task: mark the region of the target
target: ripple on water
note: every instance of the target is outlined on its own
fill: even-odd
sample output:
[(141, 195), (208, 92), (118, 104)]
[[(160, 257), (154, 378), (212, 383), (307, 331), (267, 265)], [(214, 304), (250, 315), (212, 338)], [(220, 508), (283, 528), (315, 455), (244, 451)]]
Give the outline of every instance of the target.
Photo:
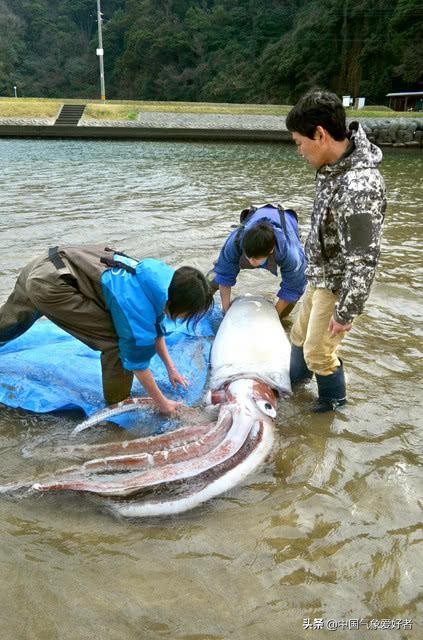
[[(18, 501), (0, 501), (0, 589), (3, 617), (0, 636), (50, 640), (57, 637), (57, 610), (62, 640), (87, 637), (87, 630), (96, 628), (96, 637), (134, 640), (179, 637), (292, 640), (302, 637), (302, 619), (418, 618), (422, 608), (418, 601), (421, 506), (418, 502), (421, 476), (420, 343), (417, 323), (421, 317), (419, 216), (422, 206), (420, 155), (385, 152), (384, 170), (389, 197), (380, 270), (364, 314), (356, 323), (341, 349), (348, 381), (349, 405), (338, 414), (317, 416), (308, 409), (317, 390), (314, 380), (279, 405), (278, 440), (273, 458), (241, 486), (193, 512), (172, 519), (137, 522), (115, 520), (104, 509), (104, 502), (76, 496), (41, 496)], [(313, 198), (314, 172), (298, 158), (293, 147), (282, 145), (156, 143), (146, 142), (0, 140), (2, 217), (1, 224), (0, 296), (5, 299), (20, 267), (47, 246), (60, 243), (107, 242), (137, 256), (152, 254), (177, 266), (188, 262), (207, 272), (242, 208), (252, 203), (278, 202), (298, 210), (303, 235), (307, 230)], [(63, 442), (76, 423), (76, 417), (39, 416), (3, 409), (0, 416), (1, 482), (38, 473), (55, 462), (22, 454), (35, 442)], [(241, 275), (237, 291), (275, 295), (279, 281), (265, 273)]]

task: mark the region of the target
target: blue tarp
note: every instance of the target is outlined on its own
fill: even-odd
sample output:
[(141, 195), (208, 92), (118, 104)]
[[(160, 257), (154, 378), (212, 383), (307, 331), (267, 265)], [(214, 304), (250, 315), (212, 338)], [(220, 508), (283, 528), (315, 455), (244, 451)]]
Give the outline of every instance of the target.
[[(44, 318), (39, 320), (23, 335), (0, 348), (0, 402), (10, 407), (20, 408), (40, 413), (80, 408), (88, 415), (105, 406), (102, 393), (100, 355)], [(166, 340), (170, 354), (177, 368), (191, 383), (186, 390), (179, 385), (175, 391), (169, 382), (165, 368), (158, 356), (154, 356), (150, 367), (160, 388), (166, 396), (192, 406), (201, 400), (206, 382), (211, 344), (221, 318), (221, 308), (214, 307), (198, 324), (194, 332), (186, 323), (167, 321), (166, 330)], [(135, 380), (132, 391), (132, 395), (145, 395), (141, 385)]]

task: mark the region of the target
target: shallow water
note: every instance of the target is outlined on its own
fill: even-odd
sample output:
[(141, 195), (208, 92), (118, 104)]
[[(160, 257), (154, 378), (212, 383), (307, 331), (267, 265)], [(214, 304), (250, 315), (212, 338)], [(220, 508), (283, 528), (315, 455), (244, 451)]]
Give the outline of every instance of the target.
[[(40, 496), (20, 500), (0, 499), (0, 640), (128, 640), (168, 638), (172, 640), (271, 640), (307, 638), (318, 628), (320, 637), (375, 638), (422, 638), (421, 465), (421, 268), (422, 159), (419, 151), (386, 150), (383, 168), (389, 195), (382, 261), (366, 310), (346, 340), (342, 350), (348, 377), (349, 405), (341, 414), (314, 416), (306, 408), (315, 392), (314, 382), (280, 405), (277, 442), (273, 458), (237, 489), (185, 515), (164, 519), (129, 521), (115, 519), (99, 501), (78, 496)], [(6, 297), (21, 266), (46, 247), (57, 244), (104, 241), (137, 257), (153, 255), (177, 266), (187, 263), (206, 271), (242, 207), (268, 201), (296, 208), (305, 233), (313, 194), (314, 175), (290, 146), (274, 145), (14, 140), (0, 140), (2, 215), (0, 221), (0, 301)], [(61, 438), (78, 423), (78, 416), (40, 416), (4, 408), (0, 410), (1, 483), (43, 471), (48, 463), (21, 455), (36, 440)], [(268, 274), (244, 272), (236, 291), (275, 294), (278, 281)]]

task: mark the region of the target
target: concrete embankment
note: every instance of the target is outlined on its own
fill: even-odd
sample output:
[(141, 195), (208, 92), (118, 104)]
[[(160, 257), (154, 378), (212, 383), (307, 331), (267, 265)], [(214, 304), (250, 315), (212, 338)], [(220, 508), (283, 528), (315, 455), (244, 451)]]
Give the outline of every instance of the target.
[(398, 117), (396, 118), (367, 118), (359, 119), (370, 140), (380, 146), (409, 147), (423, 148), (423, 118), (418, 118)]
[[(286, 129), (285, 118), (280, 116), (179, 113), (156, 112), (140, 112), (136, 121), (108, 120), (96, 120), (83, 116), (77, 125), (55, 125), (55, 120), (50, 118), (40, 119), (22, 118), (18, 120), (11, 118), (0, 118), (0, 137), (71, 138), (165, 140), (241, 141), (262, 142), (292, 142), (291, 135)], [(411, 147), (423, 148), (423, 118), (388, 117), (386, 118), (359, 118), (370, 139), (380, 146)]]

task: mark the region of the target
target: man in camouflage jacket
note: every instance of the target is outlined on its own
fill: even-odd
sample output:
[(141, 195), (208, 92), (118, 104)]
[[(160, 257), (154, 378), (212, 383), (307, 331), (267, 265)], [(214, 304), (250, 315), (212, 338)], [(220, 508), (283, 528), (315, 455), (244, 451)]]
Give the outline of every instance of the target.
[(346, 403), (346, 393), (343, 365), (335, 353), (346, 332), (351, 329), (354, 318), (362, 312), (370, 291), (379, 257), (384, 214), (386, 207), (384, 183), (378, 169), (382, 156), (382, 151), (368, 140), (362, 127), (357, 123), (350, 124), (350, 133), (346, 131), (345, 112), (341, 102), (336, 95), (323, 91), (312, 91), (301, 98), (288, 115), (287, 124), (300, 154), (317, 169), (315, 197), (309, 234), (305, 244), (305, 252), (308, 263), (306, 271), (308, 286), (291, 333), (292, 348), (291, 361), (291, 382), (295, 383), (311, 377), (315, 372), (319, 393), (319, 400), (315, 410), (321, 413)]

